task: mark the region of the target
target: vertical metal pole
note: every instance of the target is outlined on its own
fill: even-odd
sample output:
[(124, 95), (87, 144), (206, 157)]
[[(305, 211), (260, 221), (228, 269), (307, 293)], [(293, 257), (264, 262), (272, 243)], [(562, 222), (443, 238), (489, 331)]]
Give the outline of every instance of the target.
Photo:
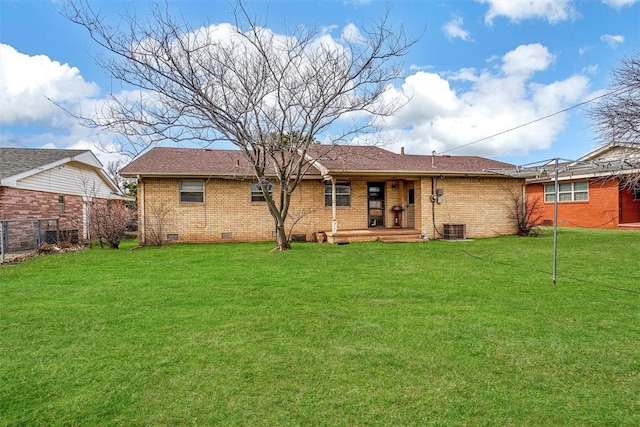
[(4, 231), (5, 227), (5, 221), (0, 221), (0, 264), (3, 264), (5, 260), (5, 235)]
[(554, 206), (554, 221), (553, 244), (553, 285), (556, 285), (557, 258), (557, 233), (558, 211), (559, 188), (558, 183), (558, 158), (556, 158), (555, 161), (554, 186), (555, 187)]
[(336, 186), (336, 182), (335, 178), (332, 177), (331, 181), (332, 187), (332, 233), (336, 233), (338, 229), (337, 224), (337, 205)]
[(35, 241), (35, 249), (39, 248), (42, 244), (41, 233), (41, 223), (40, 219), (36, 219), (33, 223), (35, 230), (35, 237), (34, 235)]

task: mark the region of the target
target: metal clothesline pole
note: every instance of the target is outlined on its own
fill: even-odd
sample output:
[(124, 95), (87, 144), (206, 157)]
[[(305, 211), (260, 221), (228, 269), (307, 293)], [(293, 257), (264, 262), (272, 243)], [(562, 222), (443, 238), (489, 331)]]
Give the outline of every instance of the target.
[(557, 261), (557, 233), (558, 211), (559, 185), (558, 187), (558, 163), (559, 159), (557, 157), (554, 161), (554, 189), (554, 217), (553, 224), (554, 228), (553, 233), (553, 270), (552, 268), (553, 284), (555, 287), (556, 283)]
[(627, 158), (591, 161), (572, 160), (557, 158), (531, 163), (507, 169), (501, 168), (491, 169), (486, 169), (486, 171), (502, 175), (514, 177), (539, 179), (543, 177), (548, 178), (551, 174), (550, 168), (553, 164), (554, 200), (553, 239), (553, 258), (552, 275), (553, 285), (556, 285), (557, 277), (557, 256), (559, 189), (559, 185), (560, 161), (563, 161), (562, 172), (570, 172), (570, 177), (577, 173), (583, 176), (618, 176), (622, 173), (636, 173), (640, 172), (640, 159), (635, 159)]

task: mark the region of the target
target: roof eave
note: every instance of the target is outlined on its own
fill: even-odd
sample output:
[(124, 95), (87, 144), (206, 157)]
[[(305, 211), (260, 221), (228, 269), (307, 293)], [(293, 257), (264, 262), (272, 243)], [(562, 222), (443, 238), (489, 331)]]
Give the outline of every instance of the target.
[[(131, 178), (135, 179), (144, 178), (170, 178), (174, 179), (183, 178), (221, 179), (235, 178), (240, 179), (253, 178), (253, 174), (221, 173), (172, 173), (150, 172), (121, 172), (120, 175), (124, 178)], [(321, 177), (322, 175), (318, 173), (307, 173), (302, 179), (316, 179)], [(267, 177), (275, 177), (275, 174), (266, 174)]]
[(422, 170), (353, 170), (329, 170), (327, 175), (354, 176), (405, 176), (415, 177), (428, 176), (457, 176), (461, 177), (476, 176), (499, 176), (499, 174), (488, 171), (465, 171), (443, 170), (434, 170), (430, 171)]
[[(562, 181), (592, 179), (604, 178), (621, 177), (632, 175), (636, 175), (640, 174), (640, 169), (632, 169), (622, 172), (614, 172), (610, 171), (606, 172), (598, 172), (577, 174), (573, 174), (567, 175), (559, 174), (558, 181)], [(543, 178), (531, 178), (527, 179), (527, 183), (549, 183), (554, 181), (554, 176), (548, 177)]]

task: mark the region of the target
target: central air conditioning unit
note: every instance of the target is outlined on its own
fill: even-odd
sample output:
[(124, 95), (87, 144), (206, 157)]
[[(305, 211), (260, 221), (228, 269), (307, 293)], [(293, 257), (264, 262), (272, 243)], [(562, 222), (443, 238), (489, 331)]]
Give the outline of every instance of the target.
[(466, 239), (466, 224), (444, 224), (443, 238), (446, 240), (462, 240)]

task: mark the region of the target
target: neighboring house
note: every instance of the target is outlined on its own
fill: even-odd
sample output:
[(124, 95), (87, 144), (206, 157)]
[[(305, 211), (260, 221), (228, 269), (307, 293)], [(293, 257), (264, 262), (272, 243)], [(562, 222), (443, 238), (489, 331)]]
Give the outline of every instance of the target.
[[(309, 148), (307, 159), (311, 165), (292, 197), (289, 221), (290, 234), (294, 240), (313, 240), (325, 234), (331, 243), (348, 238), (340, 233), (351, 230), (351, 240), (370, 240), (378, 230), (408, 230), (418, 237), (486, 237), (515, 233), (515, 227), (508, 214), (513, 203), (512, 194), (522, 194), (524, 180), (491, 174), (484, 169), (513, 167), (507, 164), (479, 157), (411, 155), (398, 154), (373, 146), (338, 146), (316, 145)], [(153, 237), (184, 242), (248, 241), (273, 241), (275, 227), (257, 183), (253, 180), (249, 166), (240, 151), (155, 147), (120, 170), (121, 176), (138, 179), (139, 240), (148, 245)], [(362, 232), (360, 239), (356, 239), (354, 229)]]
[[(25, 148), (0, 148), (0, 220), (57, 219), (61, 230), (72, 236), (80, 238), (89, 238), (91, 233), (89, 209), (91, 202), (116, 199), (121, 200), (126, 199), (117, 186), (105, 173), (100, 162), (90, 150), (37, 149)], [(48, 222), (47, 227), (53, 226)]]
[[(640, 228), (640, 187), (627, 185), (629, 177), (640, 175), (640, 169), (625, 168), (624, 174), (616, 176), (611, 171), (588, 165), (595, 162), (606, 166), (608, 161), (615, 165), (625, 160), (631, 165), (640, 163), (640, 144), (626, 143), (610, 143), (587, 154), (572, 164), (584, 167), (559, 173), (558, 180), (559, 187), (558, 226), (612, 229), (621, 228)], [(544, 178), (532, 179), (528, 181), (526, 192), (530, 200), (539, 200), (542, 207), (542, 219), (544, 225), (553, 225), (555, 189), (554, 176), (550, 174)]]

